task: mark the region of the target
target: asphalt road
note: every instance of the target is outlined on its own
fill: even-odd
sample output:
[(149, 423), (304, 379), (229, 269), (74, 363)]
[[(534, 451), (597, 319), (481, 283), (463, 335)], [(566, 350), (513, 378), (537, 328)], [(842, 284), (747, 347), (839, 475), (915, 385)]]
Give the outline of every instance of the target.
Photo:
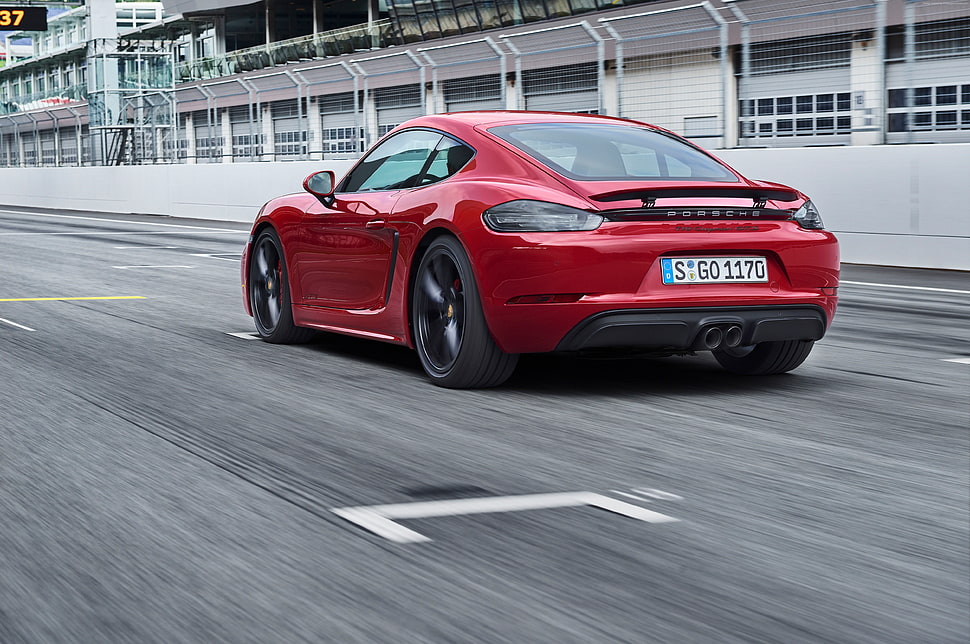
[[(846, 266), (837, 323), (803, 366), (791, 374), (757, 379), (728, 376), (708, 357), (589, 362), (550, 356), (525, 358), (510, 383), (492, 391), (449, 391), (428, 384), (412, 351), (328, 334), (305, 346), (275, 346), (227, 334), (253, 330), (240, 305), (237, 257), (248, 231), (243, 224), (80, 213), (6, 211), (0, 212), (0, 638), (2, 644), (62, 642), (737, 642), (966, 643), (970, 638), (970, 285), (967, 274)], [(581, 492), (596, 494), (678, 520), (652, 523), (577, 502), (577, 506), (403, 519), (396, 522), (430, 541), (399, 544), (337, 516), (333, 508), (505, 496)], [(9, 301), (20, 298), (124, 297), (142, 298)]]

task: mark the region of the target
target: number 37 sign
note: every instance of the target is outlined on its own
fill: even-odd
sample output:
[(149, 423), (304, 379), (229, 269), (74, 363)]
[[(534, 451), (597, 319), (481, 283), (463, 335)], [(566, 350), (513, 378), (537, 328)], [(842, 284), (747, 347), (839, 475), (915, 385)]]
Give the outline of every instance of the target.
[(18, 7), (4, 6), (0, 5), (0, 31), (43, 31), (47, 30), (47, 9), (44, 7)]

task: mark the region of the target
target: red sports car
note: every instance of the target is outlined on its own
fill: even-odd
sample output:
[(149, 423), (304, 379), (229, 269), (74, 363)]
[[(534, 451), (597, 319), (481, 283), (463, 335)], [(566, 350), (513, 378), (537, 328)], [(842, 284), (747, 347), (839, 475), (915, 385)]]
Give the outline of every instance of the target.
[(319, 329), (414, 347), (432, 383), (458, 388), (497, 386), (511, 376), (520, 354), (539, 352), (622, 352), (655, 355), (687, 355), (710, 350), (724, 369), (745, 375), (788, 372), (802, 363), (832, 322), (837, 302), (839, 259), (837, 239), (824, 229), (818, 211), (804, 194), (783, 185), (747, 179), (695, 145), (666, 130), (641, 123), (603, 116), (526, 112), (470, 112), (419, 117), (396, 128), (373, 147), (338, 183), (330, 170), (314, 173), (303, 182), (306, 192), (280, 197), (265, 204), (258, 214), (241, 262), (244, 302), (262, 339), (276, 343), (303, 342)]

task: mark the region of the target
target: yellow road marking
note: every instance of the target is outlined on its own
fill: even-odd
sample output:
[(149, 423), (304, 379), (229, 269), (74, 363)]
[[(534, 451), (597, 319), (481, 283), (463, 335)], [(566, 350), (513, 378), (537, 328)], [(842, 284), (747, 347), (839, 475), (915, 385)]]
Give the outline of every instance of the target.
[(97, 297), (50, 297), (28, 298), (0, 298), (0, 302), (24, 302), (47, 301), (87, 300), (119, 300), (146, 299), (146, 296), (99, 296)]

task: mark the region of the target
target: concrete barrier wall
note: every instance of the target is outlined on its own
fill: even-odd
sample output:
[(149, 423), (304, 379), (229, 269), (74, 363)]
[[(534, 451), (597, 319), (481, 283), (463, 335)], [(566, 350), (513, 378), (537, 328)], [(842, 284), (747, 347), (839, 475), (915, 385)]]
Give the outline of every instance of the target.
[[(962, 193), (970, 183), (970, 144), (942, 145), (723, 150), (716, 153), (747, 176), (790, 184), (809, 194), (816, 203), (828, 228), (836, 232), (841, 240), (843, 261), (850, 263), (970, 270), (970, 207)], [(0, 169), (0, 204), (120, 213), (142, 213), (216, 220), (250, 221), (263, 202), (277, 195), (300, 191), (303, 177), (318, 169), (333, 169), (339, 175), (349, 169), (351, 161), (294, 162), (68, 168), (22, 168)]]
[(134, 166), (65, 168), (20, 168), (0, 169), (0, 204), (119, 213), (141, 213), (216, 220), (251, 221), (261, 205), (273, 197), (302, 190), (302, 180), (311, 172), (322, 169), (333, 169), (339, 176), (350, 168), (352, 161), (329, 161), (325, 162), (301, 162)]
[(849, 263), (970, 270), (970, 202), (962, 191), (970, 186), (970, 144), (948, 144), (944, 145), (916, 145), (783, 149), (721, 150), (716, 154), (749, 178), (776, 181), (797, 187), (810, 196), (819, 209), (827, 228), (835, 232), (840, 239), (843, 261)]

